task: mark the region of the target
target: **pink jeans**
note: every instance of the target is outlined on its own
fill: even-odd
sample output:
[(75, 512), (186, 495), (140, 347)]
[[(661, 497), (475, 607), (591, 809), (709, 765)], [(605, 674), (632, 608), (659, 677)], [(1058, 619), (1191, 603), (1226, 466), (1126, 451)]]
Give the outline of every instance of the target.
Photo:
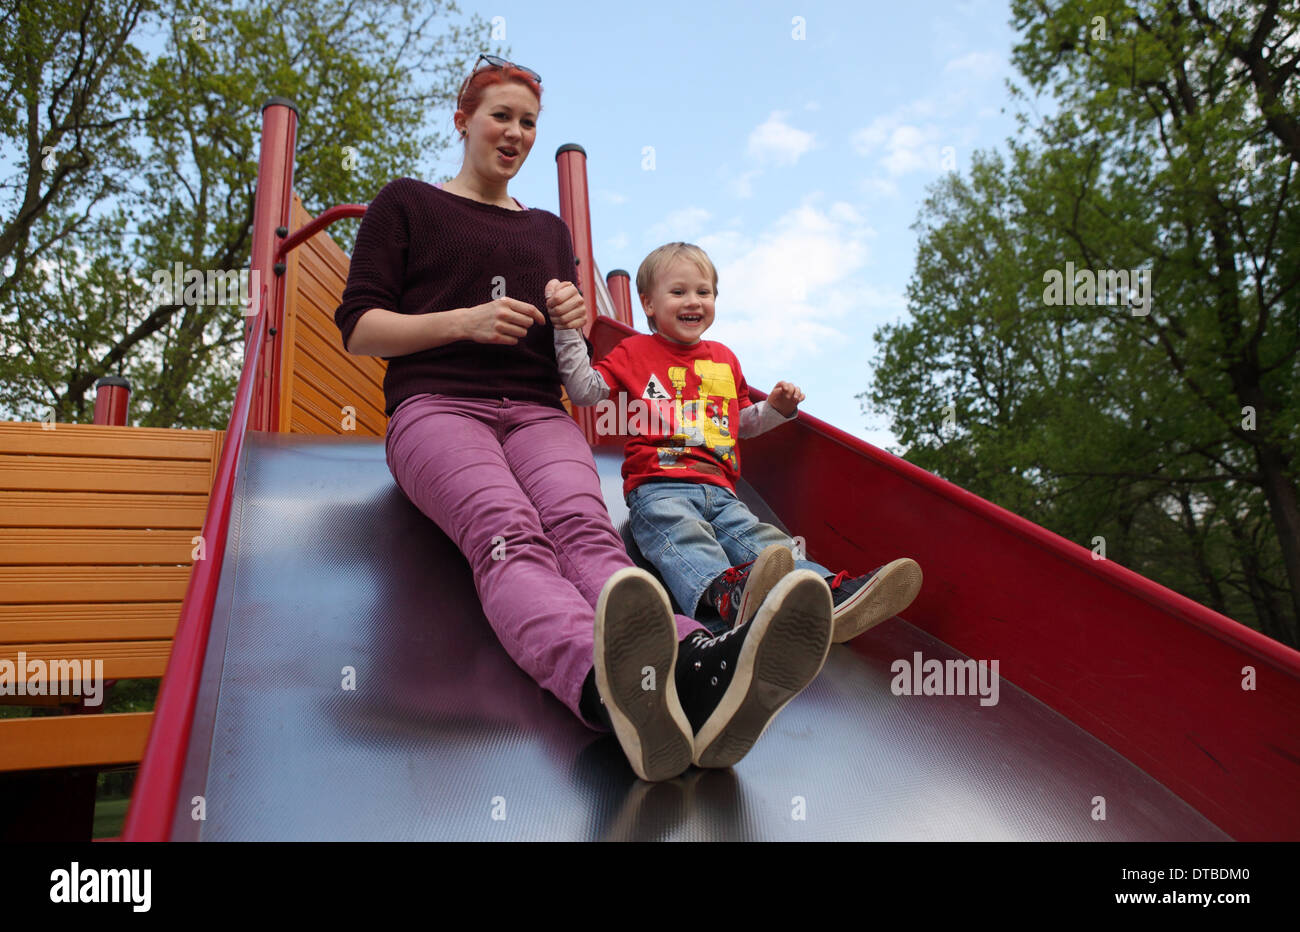
[[(530, 676), (578, 715), (582, 685), (593, 665), (594, 610), (601, 588), (615, 571), (633, 565), (606, 509), (592, 454), (578, 426), (565, 411), (540, 404), (422, 394), (405, 399), (390, 417), (386, 438), (387, 463), (401, 491), (454, 542), (469, 562), (485, 616), (508, 654)], [(675, 617), (679, 641), (703, 626), (681, 615)]]

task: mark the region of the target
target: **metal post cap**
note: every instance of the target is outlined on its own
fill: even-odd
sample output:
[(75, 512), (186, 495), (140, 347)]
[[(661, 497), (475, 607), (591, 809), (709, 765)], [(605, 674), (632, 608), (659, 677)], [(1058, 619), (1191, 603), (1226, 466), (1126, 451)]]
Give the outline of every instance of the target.
[(294, 102), (290, 98), (279, 96), (272, 96), (266, 100), (261, 109), (263, 113), (268, 108), (274, 105), (280, 105), (285, 106), (292, 110), (295, 114), (300, 116), (299, 110)]
[(100, 387), (122, 387), (130, 391), (132, 387), (130, 381), (121, 376), (111, 375), (101, 377), (95, 381), (94, 387), (97, 391)]

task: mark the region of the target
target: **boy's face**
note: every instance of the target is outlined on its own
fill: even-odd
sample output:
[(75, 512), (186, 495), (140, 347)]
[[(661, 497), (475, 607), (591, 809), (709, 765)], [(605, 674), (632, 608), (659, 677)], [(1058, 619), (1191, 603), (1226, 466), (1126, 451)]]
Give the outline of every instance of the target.
[(653, 285), (650, 294), (641, 294), (640, 299), (647, 316), (653, 319), (658, 333), (676, 342), (688, 345), (697, 344), (714, 319), (714, 292), (711, 277), (686, 257), (678, 257), (663, 270)]

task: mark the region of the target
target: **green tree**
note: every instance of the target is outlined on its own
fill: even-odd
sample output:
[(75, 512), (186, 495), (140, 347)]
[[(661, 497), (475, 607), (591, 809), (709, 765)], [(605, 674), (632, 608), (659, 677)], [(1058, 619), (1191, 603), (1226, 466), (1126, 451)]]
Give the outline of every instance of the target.
[[(83, 206), (73, 229), (24, 261), (5, 261), (7, 300), (0, 308), (0, 409), (5, 416), (35, 418), (52, 409), (59, 421), (89, 421), (95, 378), (122, 373), (133, 381), (133, 422), (148, 426), (225, 427), (242, 357), (244, 319), (236, 306), (174, 301), (153, 293), (153, 272), (176, 267), (226, 273), (248, 267), (262, 105), (271, 95), (289, 97), (300, 110), (294, 189), (313, 212), (339, 202), (366, 201), (390, 178), (425, 171), (450, 140), (448, 129), (432, 125), (431, 114), (448, 105), (489, 31), (481, 17), (462, 18), (452, 2), (307, 0), (269, 4), (211, 0), (196, 4), (104, 4), (84, 0), (49, 4), (39, 17), (17, 3), (0, 25), (25, 40), (0, 53), (11, 96), (29, 102), (27, 121), (4, 124), (0, 145), (30, 151), (29, 137), (48, 138), (60, 74), (72, 71), (85, 38), (70, 25), (58, 33), (50, 24), (106, 23), (136, 16), (115, 33), (123, 36), (108, 78), (86, 86), (87, 125), (110, 122), (103, 114), (119, 114), (112, 147), (87, 144), (91, 166), (78, 178), (61, 180), (64, 200), (40, 187), (42, 209), (17, 208), (10, 226), (27, 223), (29, 240), (43, 242), (72, 221), (72, 204)], [(21, 180), (34, 177), (30, 162), (20, 162)], [(348, 246), (356, 224), (335, 234)], [(53, 186), (56, 179), (37, 172), (38, 185)]]
[[(911, 460), (1085, 545), (1105, 537), (1108, 556), (1295, 645), (1300, 611), (1300, 515), (1297, 511), (1297, 465), (1300, 410), (1300, 212), (1291, 189), (1300, 163), (1296, 127), (1300, 11), (1276, 4), (1141, 3), (1117, 8), (1091, 0), (1015, 0), (1016, 65), (1034, 91), (1055, 97), (1058, 111), (1032, 125), (1026, 116), (1006, 159), (986, 153), (974, 158), (969, 179), (950, 176), (935, 186), (922, 211), (917, 267), (908, 291), (912, 320), (878, 331), (883, 360), (867, 399), (889, 413)], [(1063, 278), (1067, 261), (1078, 270), (1151, 270), (1150, 304), (1145, 309)], [(1056, 271), (1075, 302), (1054, 304), (1051, 272)]]

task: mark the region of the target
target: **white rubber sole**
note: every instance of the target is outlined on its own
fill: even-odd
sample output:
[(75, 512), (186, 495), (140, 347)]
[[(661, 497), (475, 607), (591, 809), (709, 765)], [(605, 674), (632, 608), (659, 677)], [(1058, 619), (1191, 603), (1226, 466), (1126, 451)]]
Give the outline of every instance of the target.
[(758, 611), (737, 659), (733, 678), (717, 707), (695, 735), (695, 765), (702, 767), (729, 767), (740, 761), (760, 738), (780, 710), (813, 681), (824, 665), (832, 640), (831, 597), (826, 581), (810, 570), (795, 570), (780, 579)]
[(732, 627), (739, 627), (749, 621), (759, 609), (777, 583), (795, 569), (795, 560), (789, 548), (780, 544), (773, 544), (764, 549), (755, 560), (751, 567), (738, 609), (736, 624)]
[(593, 658), (596, 682), (615, 733), (632, 768), (642, 780), (654, 782), (675, 778), (689, 767), (694, 755), (691, 727), (681, 707), (676, 690), (675, 671), (678, 649), (676, 626), (669, 599), (659, 583), (646, 571), (630, 566), (613, 574), (603, 588), (596, 606)]
[(869, 583), (850, 600), (836, 607), (833, 615), (834, 625), (833, 643), (842, 643), (852, 639), (905, 610), (917, 596), (922, 584), (922, 571), (916, 561), (903, 557), (885, 565)]

